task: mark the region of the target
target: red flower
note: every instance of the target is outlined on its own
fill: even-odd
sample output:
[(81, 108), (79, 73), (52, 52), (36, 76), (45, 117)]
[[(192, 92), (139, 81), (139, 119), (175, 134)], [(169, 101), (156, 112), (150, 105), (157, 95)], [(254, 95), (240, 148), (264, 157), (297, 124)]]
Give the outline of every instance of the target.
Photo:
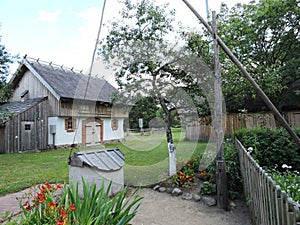
[(70, 209), (69, 207), (70, 211), (75, 211), (76, 209), (74, 204), (70, 204)]
[(31, 207), (28, 201), (26, 201), (23, 205), (25, 209), (25, 210), (29, 211), (31, 208)]
[(57, 220), (57, 225), (64, 225), (64, 221), (60, 219)]
[(41, 203), (45, 202), (46, 199), (44, 194), (42, 193), (36, 193), (36, 197), (38, 202)]
[(62, 218), (66, 218), (67, 216), (67, 212), (64, 208), (60, 208), (60, 217)]
[(60, 184), (56, 184), (56, 189), (60, 189), (64, 187)]
[(47, 191), (46, 186), (42, 185), (40, 188), (40, 190), (44, 193), (48, 192)]
[(50, 209), (53, 209), (51, 210), (55, 209), (55, 208), (57, 204), (53, 202), (50, 202), (48, 205)]

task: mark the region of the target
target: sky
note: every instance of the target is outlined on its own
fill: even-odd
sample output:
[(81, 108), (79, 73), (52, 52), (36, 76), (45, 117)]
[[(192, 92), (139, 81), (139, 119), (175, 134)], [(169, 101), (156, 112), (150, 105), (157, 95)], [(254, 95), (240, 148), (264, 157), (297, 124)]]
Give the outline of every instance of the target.
[[(88, 71), (90, 66), (97, 36), (103, 3), (103, 0), (1, 0), (0, 15), (0, 30), (1, 42), (7, 49), (13, 55), (19, 54), (20, 58), (26, 54), (30, 57), (50, 62), (79, 70)], [(201, 26), (194, 15), (185, 5), (181, 0), (161, 0), (158, 2), (169, 2), (171, 8), (175, 8), (178, 20), (185, 25), (197, 28)], [(118, 13), (121, 8), (117, 0), (107, 0), (104, 14), (103, 23), (108, 24)], [(228, 6), (232, 6), (237, 3), (247, 3), (251, 0), (208, 0), (209, 9), (217, 11), (220, 9), (221, 2), (225, 2)], [(206, 18), (206, 0), (188, 0), (202, 17)], [(103, 76), (109, 81), (114, 78), (108, 72), (103, 72)], [(105, 24), (101, 32), (100, 39), (105, 36)], [(17, 65), (11, 66), (11, 73), (15, 72)]]

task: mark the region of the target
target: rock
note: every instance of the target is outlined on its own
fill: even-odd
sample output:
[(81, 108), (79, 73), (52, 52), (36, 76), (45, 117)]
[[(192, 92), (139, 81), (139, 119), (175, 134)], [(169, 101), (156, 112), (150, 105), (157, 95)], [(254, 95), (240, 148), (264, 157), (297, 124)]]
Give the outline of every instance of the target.
[(153, 187), (154, 192), (155, 191), (159, 191), (158, 190), (160, 187), (160, 185), (157, 185)]
[(166, 188), (164, 187), (159, 187), (158, 191), (161, 192), (165, 192), (166, 190)]
[(171, 194), (173, 189), (171, 188), (167, 188), (166, 191), (166, 193)]
[(201, 200), (201, 196), (200, 195), (194, 194), (193, 196), (193, 200), (197, 202), (199, 202)]
[(213, 206), (215, 206), (217, 203), (216, 199), (212, 197), (203, 197), (202, 200), (204, 204), (210, 207)]
[(171, 194), (174, 196), (178, 196), (182, 194), (182, 190), (178, 188), (175, 188), (173, 189)]
[(233, 209), (237, 207), (235, 203), (232, 201), (231, 201), (229, 205), (230, 208)]
[(183, 193), (181, 197), (182, 197), (183, 200), (192, 200), (193, 199), (193, 195), (190, 193)]

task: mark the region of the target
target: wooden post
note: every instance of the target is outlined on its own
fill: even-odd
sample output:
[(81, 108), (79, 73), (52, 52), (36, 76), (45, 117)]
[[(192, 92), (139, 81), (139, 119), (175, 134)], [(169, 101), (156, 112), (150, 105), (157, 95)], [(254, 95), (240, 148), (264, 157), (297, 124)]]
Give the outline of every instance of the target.
[[(216, 41), (217, 39), (219, 45), (231, 60), (236, 65), (246, 78), (251, 84), (262, 99), (269, 108), (274, 114), (276, 118), (280, 123), (282, 127), (284, 127), (293, 139), (298, 146), (300, 151), (300, 139), (287, 122), (277, 109), (264, 92), (251, 76), (243, 66), (241, 63), (233, 54), (223, 41), (216, 35)], [(206, 28), (210, 34), (211, 33), (213, 36), (213, 31), (209, 25), (200, 15), (188, 2), (187, 0), (182, 0), (189, 8), (195, 15)]]
[(228, 210), (228, 192), (227, 185), (226, 164), (224, 159), (223, 144), (223, 139), (224, 135), (222, 123), (223, 118), (222, 113), (222, 88), (221, 71), (219, 57), (219, 52), (218, 43), (216, 38), (217, 34), (216, 13), (214, 10), (212, 13), (213, 43), (214, 43), (214, 49), (215, 71), (214, 89), (215, 97), (214, 108), (215, 122), (216, 144), (216, 150), (217, 154), (216, 159), (216, 172), (217, 194), (218, 198), (217, 202), (219, 207), (225, 210)]

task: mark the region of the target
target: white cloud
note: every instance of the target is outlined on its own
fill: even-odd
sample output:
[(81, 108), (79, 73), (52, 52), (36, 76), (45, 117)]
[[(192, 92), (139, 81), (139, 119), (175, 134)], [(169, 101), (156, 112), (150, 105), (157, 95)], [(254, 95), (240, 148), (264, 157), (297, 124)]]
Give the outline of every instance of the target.
[(49, 12), (44, 10), (42, 10), (38, 12), (39, 16), (39, 18), (41, 21), (52, 22), (57, 22), (59, 16), (62, 12), (62, 10), (58, 9), (53, 12)]

